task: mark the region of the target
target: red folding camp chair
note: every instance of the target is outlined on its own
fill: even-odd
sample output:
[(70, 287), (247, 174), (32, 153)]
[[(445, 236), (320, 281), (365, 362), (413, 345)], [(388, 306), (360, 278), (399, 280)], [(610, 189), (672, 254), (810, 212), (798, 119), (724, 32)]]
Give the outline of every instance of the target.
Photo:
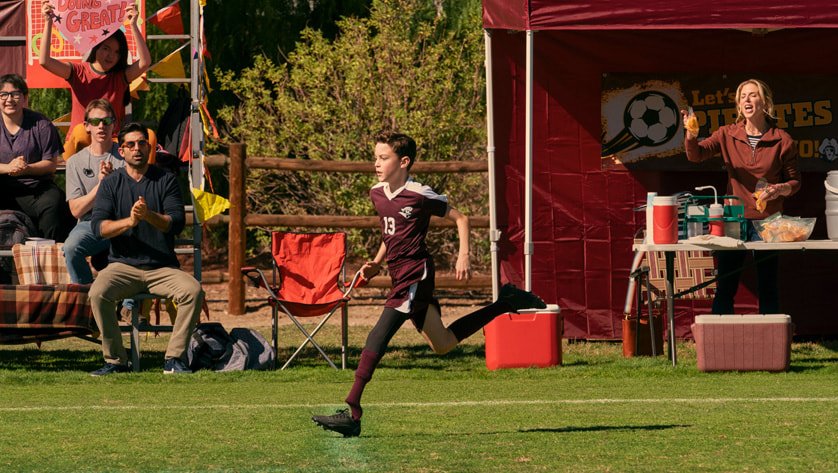
[[(349, 295), (362, 279), (359, 270), (349, 284), (345, 282), (344, 264), (346, 253), (346, 235), (342, 233), (306, 233), (272, 232), (273, 277), (270, 283), (261, 270), (251, 267), (241, 268), (242, 273), (256, 286), (265, 288), (269, 295), (268, 301), (272, 308), (272, 341), (274, 352), (278, 355), (278, 315), (281, 310), (306, 337), (303, 342), (283, 365), (284, 370), (306, 345), (311, 344), (333, 368), (337, 368), (322, 348), (314, 341), (314, 337), (337, 310), (341, 308), (341, 369), (346, 367), (347, 339), (347, 304), (350, 299)], [(307, 331), (298, 318), (323, 316), (311, 332)]]

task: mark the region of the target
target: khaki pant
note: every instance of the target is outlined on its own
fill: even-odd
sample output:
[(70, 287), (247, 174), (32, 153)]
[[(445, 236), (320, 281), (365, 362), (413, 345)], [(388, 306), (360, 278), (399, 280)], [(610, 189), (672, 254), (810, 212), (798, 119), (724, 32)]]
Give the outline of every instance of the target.
[(128, 364), (128, 356), (123, 344), (116, 313), (117, 302), (141, 293), (147, 293), (173, 300), (177, 307), (177, 314), (165, 358), (178, 358), (183, 359), (193, 330), (199, 319), (203, 301), (204, 293), (199, 282), (189, 274), (177, 268), (162, 268), (150, 270), (143, 270), (121, 263), (111, 263), (98, 274), (89, 291), (89, 296), (94, 317), (101, 332), (103, 356), (107, 363)]

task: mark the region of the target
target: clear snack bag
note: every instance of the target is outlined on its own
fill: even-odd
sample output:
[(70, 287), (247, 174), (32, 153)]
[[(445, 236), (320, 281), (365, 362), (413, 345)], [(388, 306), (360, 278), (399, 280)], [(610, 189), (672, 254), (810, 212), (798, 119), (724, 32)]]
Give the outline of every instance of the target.
[(785, 216), (780, 213), (776, 213), (763, 220), (754, 222), (755, 228), (763, 240), (768, 243), (791, 242), (795, 242), (804, 241), (808, 239), (812, 232), (817, 218), (806, 218)]

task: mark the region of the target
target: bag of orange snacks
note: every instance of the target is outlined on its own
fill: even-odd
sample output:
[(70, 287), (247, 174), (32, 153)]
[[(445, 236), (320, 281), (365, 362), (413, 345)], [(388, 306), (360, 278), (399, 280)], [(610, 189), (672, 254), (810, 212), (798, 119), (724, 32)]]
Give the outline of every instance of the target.
[(780, 213), (776, 213), (763, 220), (754, 222), (755, 228), (764, 242), (770, 243), (806, 241), (810, 235), (816, 222), (816, 218), (806, 218), (785, 216)]

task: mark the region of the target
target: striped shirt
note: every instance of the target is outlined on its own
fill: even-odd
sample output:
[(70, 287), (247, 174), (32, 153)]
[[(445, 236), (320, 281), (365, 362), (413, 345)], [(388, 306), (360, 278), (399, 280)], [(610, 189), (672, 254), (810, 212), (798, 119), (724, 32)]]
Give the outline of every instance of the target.
[(763, 135), (761, 134), (759, 135), (747, 135), (748, 141), (752, 149), (755, 149), (756, 146), (759, 141)]

